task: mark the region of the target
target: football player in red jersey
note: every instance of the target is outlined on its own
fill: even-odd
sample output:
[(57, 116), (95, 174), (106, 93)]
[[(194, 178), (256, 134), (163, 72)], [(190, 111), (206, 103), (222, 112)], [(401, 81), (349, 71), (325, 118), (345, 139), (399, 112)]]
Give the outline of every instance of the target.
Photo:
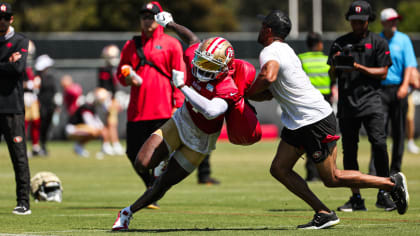
[[(182, 41), (188, 45), (187, 54), (192, 55), (192, 52), (198, 47), (200, 40), (195, 33), (194, 33), (185, 26), (175, 23), (172, 16), (169, 12), (163, 11), (155, 15), (155, 21), (163, 27), (173, 30), (182, 40)], [(255, 68), (253, 65), (246, 61), (234, 58), (232, 65), (236, 72), (232, 76), (239, 90), (240, 95), (243, 96), (245, 92), (251, 85), (255, 78)], [(209, 185), (221, 183), (210, 176), (211, 173), (209, 160), (210, 155), (207, 155), (198, 167), (197, 169), (198, 183)], [(248, 127), (242, 123), (235, 121), (242, 130)], [(185, 64), (191, 64), (191, 59), (193, 58), (184, 57)], [(232, 119), (232, 115), (226, 114), (226, 120)], [(243, 141), (244, 139), (243, 133), (238, 134)], [(232, 135), (229, 135), (230, 141), (232, 141)], [(257, 119), (252, 113), (249, 117), (254, 116), (256, 121)], [(253, 140), (245, 138), (248, 142)], [(155, 175), (157, 174), (155, 168)], [(244, 108), (240, 111), (243, 112)], [(239, 105), (235, 105), (236, 108)], [(231, 128), (237, 128), (232, 126)], [(240, 104), (241, 101), (237, 102)]]
[(235, 51), (229, 41), (221, 37), (213, 37), (205, 40), (199, 45), (193, 45), (187, 49), (184, 56), (186, 60), (191, 62), (187, 68), (186, 80), (184, 83), (184, 73), (174, 70), (172, 72), (172, 80), (175, 86), (181, 90), (187, 99), (181, 108), (177, 110), (172, 118), (150, 136), (138, 153), (135, 165), (138, 171), (144, 171), (155, 167), (162, 161), (170, 158), (166, 169), (149, 189), (137, 200), (131, 205), (121, 210), (112, 228), (113, 231), (128, 230), (128, 225), (132, 214), (142, 209), (161, 198), (169, 188), (178, 183), (188, 176), (215, 147), (217, 139), (220, 134), (225, 114), (230, 107), (241, 98), (239, 91), (232, 77), (234, 70), (232, 66)]

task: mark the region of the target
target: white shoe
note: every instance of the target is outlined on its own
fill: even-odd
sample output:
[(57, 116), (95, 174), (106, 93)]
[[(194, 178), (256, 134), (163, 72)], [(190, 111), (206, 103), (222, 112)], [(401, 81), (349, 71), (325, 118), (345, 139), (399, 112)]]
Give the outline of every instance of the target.
[(87, 158), (88, 158), (90, 154), (89, 153), (88, 151), (84, 149), (83, 145), (79, 144), (81, 143), (76, 143), (74, 147), (74, 150), (76, 154), (82, 157)]
[(113, 144), (113, 150), (116, 156), (117, 155), (123, 155), (125, 154), (124, 149), (120, 143), (118, 142), (114, 143)]
[(102, 148), (102, 152), (107, 155), (111, 155), (109, 156), (115, 155), (115, 154), (114, 150), (110, 144), (111, 143), (105, 142), (107, 143), (103, 143)]
[(411, 153), (415, 154), (419, 154), (420, 150), (420, 148), (415, 144), (414, 140), (409, 140), (407, 143), (407, 150)]
[(112, 231), (127, 231), (128, 229), (129, 224), (132, 217), (132, 214), (131, 214), (127, 211), (123, 209), (118, 214), (117, 218), (112, 227)]

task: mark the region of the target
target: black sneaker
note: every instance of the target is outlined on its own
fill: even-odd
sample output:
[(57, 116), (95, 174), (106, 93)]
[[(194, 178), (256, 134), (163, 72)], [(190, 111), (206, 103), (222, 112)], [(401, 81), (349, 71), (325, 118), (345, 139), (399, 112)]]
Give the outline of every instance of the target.
[(376, 207), (381, 208), (382, 208), (386, 211), (392, 211), (396, 209), (397, 209), (397, 207), (395, 203), (391, 200), (391, 197), (388, 192), (387, 192), (380, 190), (377, 195), (377, 198)]
[(408, 207), (409, 199), (409, 195), (407, 187), (406, 178), (404, 174), (400, 172), (391, 176), (391, 181), (395, 183), (395, 185), (391, 193), (392, 198), (397, 207), (398, 212), (399, 214), (403, 214), (407, 211)]
[(367, 210), (364, 203), (364, 199), (352, 196), (344, 205), (337, 208), (338, 211), (348, 212), (359, 211), (367, 211)]
[(29, 215), (31, 214), (31, 210), (27, 207), (23, 205), (20, 205), (16, 206), (12, 212), (13, 214), (20, 215)]
[(340, 221), (334, 211), (332, 211), (328, 214), (324, 213), (316, 213), (313, 218), (309, 223), (297, 226), (298, 229), (322, 229), (331, 227), (338, 224)]

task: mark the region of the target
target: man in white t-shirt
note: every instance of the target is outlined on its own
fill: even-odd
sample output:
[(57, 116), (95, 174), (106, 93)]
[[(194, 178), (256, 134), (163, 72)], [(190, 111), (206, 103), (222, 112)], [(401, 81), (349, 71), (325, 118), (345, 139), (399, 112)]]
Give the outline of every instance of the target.
[(299, 59), (291, 47), (283, 42), (291, 30), (291, 22), (287, 15), (278, 10), (274, 10), (268, 15), (264, 17), (258, 40), (264, 47), (260, 54), (261, 71), (249, 92), (251, 98), (266, 97), (269, 91), (280, 105), (283, 111), (281, 119), (284, 125), (281, 135), (281, 140), (270, 169), (271, 174), (291, 191), (311, 206), (315, 212), (313, 220), (307, 224), (299, 225), (299, 229), (319, 229), (331, 227), (339, 223), (339, 219), (334, 212), (321, 202), (309, 188), (304, 179), (295, 172), (293, 168), (300, 156), (305, 153), (315, 162), (318, 171), (322, 180), (327, 187), (343, 187), (378, 188), (390, 191), (399, 213), (404, 215), (408, 206), (408, 195), (405, 177), (402, 173), (398, 173), (388, 178), (366, 175), (358, 171), (348, 170), (337, 170), (336, 165), (336, 158), (337, 152), (336, 141), (340, 137), (335, 135), (336, 131), (336, 120), (330, 105), (324, 99), (321, 93), (312, 86), (309, 79), (303, 70)]

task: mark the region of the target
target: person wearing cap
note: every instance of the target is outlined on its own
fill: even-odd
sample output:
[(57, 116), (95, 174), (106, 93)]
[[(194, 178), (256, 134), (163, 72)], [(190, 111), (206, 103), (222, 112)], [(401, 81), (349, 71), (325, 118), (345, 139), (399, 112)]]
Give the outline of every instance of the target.
[(251, 96), (269, 92), (279, 104), (283, 111), (281, 118), (284, 127), (281, 133), (281, 140), (270, 169), (271, 175), (284, 185), (292, 192), (310, 205), (315, 212), (313, 220), (306, 224), (298, 225), (298, 229), (322, 229), (336, 225), (340, 221), (335, 212), (329, 209), (310, 189), (304, 179), (293, 170), (296, 163), (304, 153), (316, 163), (316, 167), (325, 186), (332, 187), (381, 188), (391, 192), (400, 214), (404, 214), (408, 206), (408, 194), (405, 183), (405, 177), (401, 172), (390, 177), (380, 177), (363, 174), (359, 171), (349, 170), (338, 170), (336, 164), (337, 149), (336, 142), (340, 137), (335, 135), (336, 131), (336, 119), (330, 104), (325, 100), (320, 91), (313, 86), (303, 69), (299, 59), (293, 50), (285, 41), (292, 27), (289, 17), (280, 10), (274, 10), (264, 17), (257, 41), (264, 46), (259, 57), (261, 70), (249, 92)]
[(392, 129), (391, 135), (392, 139), (392, 152), (390, 170), (391, 174), (401, 171), (401, 167), (404, 150), (405, 135), (406, 129), (406, 120), (408, 108), (408, 97), (410, 90), (410, 84), (413, 73), (417, 66), (417, 62), (412, 43), (409, 36), (397, 30), (397, 24), (401, 17), (393, 8), (387, 8), (382, 10), (380, 16), (383, 30), (379, 35), (388, 42), (392, 61), (392, 65), (389, 69), (385, 80), (381, 81), (381, 87), (380, 92), (385, 120), (384, 128), (386, 133), (389, 122)]
[(23, 34), (16, 32), (11, 25), (14, 20), (12, 8), (9, 3), (0, 2), (0, 103), (0, 136), (3, 136), (7, 144), (14, 169), (16, 185), (17, 205), (13, 211), (14, 214), (23, 215), (27, 215), (31, 214), (29, 192), (30, 194), (30, 173), (27, 156), (24, 114), (24, 94), (23, 87), (24, 75), (26, 67), (26, 61), (28, 54), (28, 47), (29, 41)]
[[(389, 162), (384, 124), (384, 115), (382, 109), (382, 103), (379, 91), (381, 85), (381, 81), (385, 80), (388, 70), (392, 63), (387, 42), (382, 38), (368, 29), (369, 23), (375, 20), (375, 15), (369, 3), (365, 1), (354, 1), (350, 6), (345, 16), (350, 23), (353, 31), (335, 39), (329, 54), (328, 64), (331, 65), (330, 74), (332, 79), (338, 78), (338, 110), (337, 115), (342, 136), (344, 170), (359, 170), (357, 155), (360, 128), (362, 123), (366, 131), (374, 156), (377, 175), (383, 177), (389, 177)], [(339, 211), (367, 211), (358, 187), (351, 188), (352, 195), (346, 203), (338, 208)], [(397, 209), (386, 190), (382, 188), (378, 192), (376, 206), (388, 210)], [(352, 66), (346, 69), (340, 68), (336, 60), (340, 54), (347, 54), (343, 51), (350, 44), (351, 48), (348, 53), (354, 61)]]
[[(181, 44), (177, 39), (164, 33), (164, 29), (154, 19), (154, 15), (162, 11), (160, 4), (154, 1), (143, 5), (140, 11), (141, 36), (136, 36), (132, 39), (126, 42), (121, 52), (120, 60), (117, 70), (117, 77), (120, 83), (124, 86), (130, 86), (130, 99), (127, 111), (127, 117), (126, 154), (132, 165), (135, 170), (135, 161), (140, 148), (153, 132), (163, 125), (184, 102), (184, 96), (178, 89), (171, 85), (172, 69), (185, 72), (185, 64), (183, 60), (183, 53)], [(152, 172), (147, 171), (141, 172), (135, 171), (142, 179), (148, 189), (152, 186), (154, 179)], [(122, 72), (122, 67), (128, 65), (138, 76), (142, 83), (135, 79), (136, 76), (125, 76)], [(151, 204), (149, 208), (156, 209), (160, 207), (156, 204)], [(140, 56), (139, 51), (144, 55)]]
[(40, 137), (41, 153), (46, 156), (48, 155), (47, 142), (49, 137), (49, 133), (52, 122), (53, 115), (57, 108), (54, 97), (57, 92), (56, 79), (55, 75), (52, 73), (51, 68), (54, 64), (54, 60), (46, 54), (38, 56), (35, 62), (35, 68), (37, 75), (41, 79), (40, 88), (38, 96), (40, 103), (40, 114), (41, 120), (40, 133)]

